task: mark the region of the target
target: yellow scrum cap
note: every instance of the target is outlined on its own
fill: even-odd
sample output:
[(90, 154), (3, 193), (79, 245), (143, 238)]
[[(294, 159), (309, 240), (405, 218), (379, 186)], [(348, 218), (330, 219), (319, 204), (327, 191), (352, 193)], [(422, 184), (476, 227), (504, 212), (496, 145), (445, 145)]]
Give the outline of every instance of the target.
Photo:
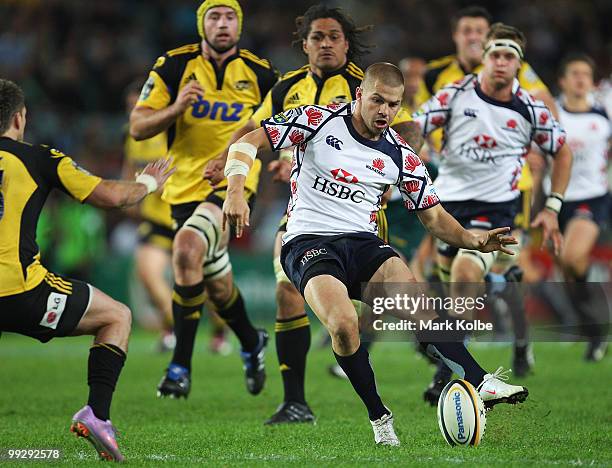
[(197, 26), (199, 34), (202, 38), (205, 38), (205, 34), (203, 22), (206, 13), (212, 8), (223, 6), (231, 8), (236, 12), (238, 23), (238, 37), (240, 37), (242, 29), (243, 14), (242, 9), (237, 0), (205, 0), (200, 6), (197, 11)]

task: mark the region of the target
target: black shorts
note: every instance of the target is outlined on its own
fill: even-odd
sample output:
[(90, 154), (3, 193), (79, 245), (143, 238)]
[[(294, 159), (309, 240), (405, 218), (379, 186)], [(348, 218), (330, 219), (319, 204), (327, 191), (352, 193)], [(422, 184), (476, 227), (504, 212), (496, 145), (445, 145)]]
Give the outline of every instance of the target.
[(560, 229), (563, 233), (569, 223), (573, 218), (578, 218), (591, 220), (602, 228), (607, 226), (610, 214), (609, 193), (600, 197), (576, 201), (564, 202), (558, 217)]
[[(489, 230), (500, 227), (510, 227), (514, 230), (515, 224), (514, 225), (515, 218), (520, 208), (520, 199), (518, 198), (509, 202), (488, 203), (474, 200), (457, 202), (443, 202), (442, 204), (445, 210), (449, 212), (465, 229), (478, 229)], [(438, 242), (438, 252), (442, 255), (448, 257), (454, 257), (457, 253), (459, 249), (451, 246), (442, 242)]]
[(154, 245), (165, 250), (171, 250), (174, 234), (174, 230), (161, 224), (146, 219), (142, 221), (138, 227), (138, 234), (139, 238), (138, 240), (140, 244), (147, 244)]
[(304, 290), (308, 281), (313, 277), (326, 274), (333, 276), (343, 283), (347, 288), (349, 295), (352, 299), (360, 299), (362, 283), (368, 282), (381, 265), (388, 259), (399, 256), (391, 247), (374, 234), (368, 233), (355, 233), (330, 236), (302, 235), (293, 239), (283, 246), (281, 250), (281, 264), (286, 274), (296, 288), (304, 295)]
[(86, 312), (90, 304), (92, 293), (91, 287), (87, 283), (53, 274), (48, 272), (44, 280), (32, 290), (9, 296), (0, 297), (0, 331), (12, 332), (24, 335), (46, 342), (56, 337), (62, 337), (71, 335)]
[[(183, 226), (187, 219), (191, 217), (196, 208), (203, 202), (207, 202), (212, 203), (222, 209), (227, 193), (226, 189), (224, 188), (212, 192), (201, 202), (196, 201), (179, 204), (175, 204), (171, 205), (171, 215), (175, 223), (175, 232)], [(245, 189), (245, 197), (252, 212), (255, 202), (255, 194)]]

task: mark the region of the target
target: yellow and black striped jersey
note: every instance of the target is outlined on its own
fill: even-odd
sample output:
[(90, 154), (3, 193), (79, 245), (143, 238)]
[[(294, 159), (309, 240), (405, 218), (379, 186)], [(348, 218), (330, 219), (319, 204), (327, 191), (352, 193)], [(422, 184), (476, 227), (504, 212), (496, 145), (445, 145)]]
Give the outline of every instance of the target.
[[(345, 66), (334, 72), (328, 74), (321, 78), (312, 72), (308, 64), (298, 69), (285, 74), (266, 96), (261, 106), (253, 115), (253, 119), (259, 126), (261, 121), (269, 118), (283, 111), (306, 105), (327, 105), (333, 103), (345, 103), (356, 99), (355, 93), (363, 78), (363, 71), (354, 62), (348, 62)], [(397, 124), (410, 120), (410, 114), (400, 111), (393, 124)]]
[[(421, 84), (415, 100), (419, 106), (428, 100), (443, 87), (462, 79), (466, 74), (471, 73), (478, 74), (482, 69), (482, 64), (478, 66), (470, 72), (465, 70), (459, 62), (456, 55), (450, 55), (432, 61), (428, 63), (424, 79)], [(527, 62), (523, 62), (517, 76), (521, 87), (531, 93), (538, 91), (548, 91), (547, 87)], [(519, 190), (523, 191), (531, 189), (533, 184), (529, 166), (525, 163), (519, 183)], [(429, 135), (435, 150), (439, 152), (442, 146), (443, 134), (441, 129)]]
[(36, 229), (41, 210), (51, 190), (56, 187), (81, 202), (89, 196), (102, 179), (92, 175), (77, 165), (71, 158), (56, 150), (43, 146), (35, 146), (0, 136), (0, 297), (16, 294), (31, 290), (43, 281), (47, 272), (40, 262), (40, 255), (36, 240)]
[[(165, 108), (175, 100), (180, 90), (192, 80), (196, 80), (205, 89), (205, 95), (186, 110), (168, 130), (168, 155), (174, 158), (176, 170), (165, 185), (162, 198), (170, 204), (176, 204), (204, 200), (213, 190), (209, 182), (202, 177), (205, 165), (223, 152), (232, 134), (246, 123), (277, 80), (277, 73), (268, 60), (262, 59), (244, 48), (225, 60), (221, 68), (203, 56), (200, 44), (191, 44), (172, 50), (158, 58), (144, 86), (137, 105), (157, 109)], [(257, 160), (247, 178), (245, 186), (252, 192), (256, 192), (261, 165)], [(225, 181), (215, 188), (226, 186)]]
[[(167, 153), (167, 141), (166, 132), (163, 132), (149, 139), (137, 141), (127, 132), (124, 144), (124, 156), (131, 165), (139, 171), (149, 163), (164, 157)], [(140, 204), (140, 214), (143, 219), (163, 226), (172, 229), (173, 224), (170, 206), (167, 202), (163, 201), (159, 193), (153, 193), (146, 197)]]

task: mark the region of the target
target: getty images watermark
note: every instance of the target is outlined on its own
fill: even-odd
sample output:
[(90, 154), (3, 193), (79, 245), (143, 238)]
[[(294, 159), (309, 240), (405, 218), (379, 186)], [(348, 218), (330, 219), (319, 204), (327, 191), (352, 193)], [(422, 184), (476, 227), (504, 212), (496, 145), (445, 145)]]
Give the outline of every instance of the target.
[(579, 283), (545, 282), (523, 284), (511, 282), (487, 283), (362, 283), (359, 311), (360, 315), (359, 326), (367, 338), (388, 341), (402, 341), (411, 340), (414, 334), (424, 333), (430, 341), (463, 341), (467, 335), (472, 340), (487, 342), (514, 340), (513, 336), (528, 337), (531, 342), (568, 342), (602, 340), (609, 341), (612, 337), (612, 283), (608, 281)]
[[(372, 298), (372, 312), (374, 316), (372, 322), (372, 328), (376, 331), (465, 331), (470, 332), (477, 331), (482, 332), (493, 331), (493, 324), (474, 317), (485, 309), (487, 294), (474, 297), (433, 297), (424, 293), (413, 295), (405, 293), (397, 293), (391, 296)], [(395, 321), (385, 321), (382, 317), (384, 313), (400, 319)]]

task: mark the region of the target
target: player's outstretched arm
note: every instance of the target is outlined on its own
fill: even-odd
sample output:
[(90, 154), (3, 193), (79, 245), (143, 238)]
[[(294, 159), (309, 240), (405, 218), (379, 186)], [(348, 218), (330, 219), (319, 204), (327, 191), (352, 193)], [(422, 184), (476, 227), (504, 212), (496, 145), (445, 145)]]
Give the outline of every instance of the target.
[(485, 252), (501, 251), (510, 255), (515, 254), (505, 246), (519, 243), (514, 237), (505, 235), (510, 232), (510, 227), (503, 227), (481, 232), (474, 232), (464, 229), (457, 220), (448, 213), (440, 204), (424, 210), (418, 211), (417, 215), (425, 227), (435, 236), (452, 246), (472, 250), (477, 250)]
[(558, 214), (561, 208), (564, 195), (568, 185), (571, 172), (573, 157), (567, 144), (563, 144), (554, 157), (551, 179), (551, 193), (546, 202), (545, 206), (530, 225), (535, 228), (541, 227), (543, 232), (542, 241), (542, 246), (546, 245), (549, 239), (552, 241), (554, 254), (558, 256), (560, 254), (563, 238), (558, 225)]
[(223, 206), (223, 229), (226, 229), (226, 222), (236, 227), (236, 236), (241, 237), (244, 227), (249, 225), (249, 220), (250, 210), (244, 196), (244, 187), (247, 175), (252, 166), (258, 151), (271, 149), (270, 142), (263, 127), (252, 131), (241, 138), (229, 148), (227, 162), (225, 166), (224, 174), (228, 181), (227, 196)]
[(142, 200), (145, 196), (158, 190), (174, 172), (174, 168), (171, 169), (172, 159), (160, 159), (158, 161), (148, 164), (137, 177), (135, 181), (124, 181), (102, 180), (84, 201), (99, 208), (119, 208), (135, 204)]
[(225, 177), (223, 172), (226, 164), (229, 150), (229, 147), (250, 132), (257, 128), (257, 124), (253, 119), (249, 119), (245, 125), (234, 132), (231, 137), (227, 148), (216, 158), (208, 162), (204, 169), (203, 178), (210, 181), (211, 185), (216, 185), (223, 181)]
[(204, 89), (196, 80), (192, 80), (181, 89), (175, 101), (170, 105), (161, 109), (156, 109), (146, 106), (136, 106), (132, 111), (130, 115), (130, 134), (134, 139), (139, 141), (150, 138), (166, 130), (176, 121), (177, 117), (183, 113), (200, 98), (204, 96)]

